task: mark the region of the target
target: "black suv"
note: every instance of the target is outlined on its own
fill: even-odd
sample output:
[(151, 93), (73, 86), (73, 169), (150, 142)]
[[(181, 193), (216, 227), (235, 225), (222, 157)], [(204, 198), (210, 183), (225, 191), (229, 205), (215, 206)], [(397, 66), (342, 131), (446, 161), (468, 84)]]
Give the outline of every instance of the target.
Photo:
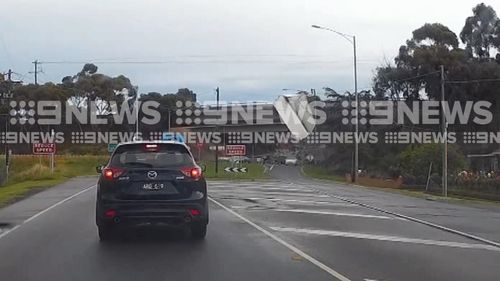
[(109, 240), (117, 233), (117, 229), (125, 226), (158, 225), (176, 226), (181, 227), (186, 225), (190, 227), (193, 238), (201, 239), (205, 237), (209, 220), (206, 182), (203, 176), (202, 169), (196, 164), (188, 147), (183, 143), (172, 141), (163, 141), (161, 142), (137, 142), (120, 144), (115, 149), (108, 164), (104, 167), (97, 167), (100, 176), (97, 186), (96, 219), (100, 241)]

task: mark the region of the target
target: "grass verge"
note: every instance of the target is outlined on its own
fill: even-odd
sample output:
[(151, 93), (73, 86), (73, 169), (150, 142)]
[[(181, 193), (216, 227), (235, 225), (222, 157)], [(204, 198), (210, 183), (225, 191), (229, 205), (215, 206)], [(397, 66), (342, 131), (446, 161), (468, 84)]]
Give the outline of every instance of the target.
[(341, 176), (333, 174), (332, 172), (327, 169), (328, 168), (317, 166), (307, 165), (305, 166), (304, 166), (302, 170), (305, 175), (309, 177), (318, 179), (327, 180), (345, 183), (345, 178)]
[[(96, 165), (106, 163), (109, 156), (80, 156), (60, 155), (56, 156), (55, 167), (54, 174), (50, 170), (50, 161), (48, 156), (42, 156), (24, 155), (22, 156), (13, 156), (9, 176), (9, 180), (5, 185), (0, 187), (0, 207), (1, 207), (52, 186), (62, 183), (75, 176), (96, 175), (95, 170)], [(247, 163), (240, 165), (247, 168), (248, 173), (229, 173), (224, 171), (224, 168), (231, 166), (229, 162), (220, 161), (219, 166), (219, 173), (215, 174), (215, 162), (209, 162), (204, 163), (206, 166), (205, 175), (207, 179), (224, 180), (260, 180), (269, 178), (263, 166), (255, 163)]]
[[(361, 188), (372, 189), (395, 193), (408, 196), (434, 201), (455, 203), (491, 205), (500, 206), (500, 202), (494, 199), (490, 200), (487, 199), (468, 196), (450, 191), (447, 198), (435, 193), (429, 193), (422, 190), (417, 190), (405, 188), (393, 188), (382, 186), (367, 185), (362, 183), (357, 185), (352, 185)], [(323, 167), (313, 166), (309, 165), (303, 167), (302, 172), (305, 176), (314, 179), (316, 179), (337, 182), (343, 184), (350, 184), (341, 176), (332, 174), (332, 172)]]
[(0, 187), (0, 207), (1, 207), (52, 186), (62, 183), (71, 178), (76, 176), (95, 175), (95, 166), (100, 163), (106, 163), (108, 156), (56, 156), (54, 174), (50, 170), (50, 161), (48, 156), (40, 156), (24, 155), (22, 156), (13, 156), (9, 176), (9, 180), (5, 185)]

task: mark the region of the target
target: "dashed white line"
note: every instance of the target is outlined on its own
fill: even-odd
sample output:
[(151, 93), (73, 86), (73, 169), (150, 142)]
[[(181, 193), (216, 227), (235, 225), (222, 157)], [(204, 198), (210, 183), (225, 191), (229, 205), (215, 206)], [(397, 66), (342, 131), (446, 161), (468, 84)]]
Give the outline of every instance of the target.
[(290, 191), (296, 191), (306, 193), (312, 193), (316, 192), (316, 191), (309, 189), (292, 188), (272, 187), (252, 186), (250, 187), (246, 187), (238, 189), (227, 187), (229, 188), (220, 188), (220, 187), (213, 189), (215, 188), (210, 188), (211, 193), (212, 192), (232, 192), (239, 191), (237, 192), (248, 190), (253, 192), (270, 191), (281, 191), (285, 192)]
[[(313, 194), (307, 193), (296, 193), (276, 192), (269, 192), (263, 191), (258, 193), (260, 194), (258, 195), (267, 196), (284, 196), (295, 197), (316, 198), (330, 198), (330, 196), (326, 195)], [(238, 191), (238, 195), (244, 198), (246, 194), (251, 196), (251, 195), (255, 196), (257, 194), (253, 193), (247, 193)], [(234, 191), (226, 191), (224, 192), (218, 192), (221, 194), (234, 194)]]
[(294, 246), (285, 241), (268, 231), (239, 214), (222, 204), (212, 198), (209, 198), (211, 201), (228, 212), (237, 217), (248, 224), (266, 235), (270, 238), (274, 240), (287, 248), (298, 255), (307, 260), (316, 266), (320, 268), (329, 274), (341, 281), (352, 281), (340, 273), (331, 268)]
[(352, 213), (336, 212), (324, 211), (316, 210), (294, 209), (271, 209), (271, 211), (297, 213), (312, 214), (329, 215), (340, 216), (357, 217), (364, 218), (385, 219), (392, 220), (395, 219), (387, 216), (369, 215)]
[(281, 202), (296, 203), (310, 204), (329, 205), (335, 205), (350, 206), (354, 206), (354, 205), (344, 202), (338, 202), (318, 201), (301, 200), (289, 199), (269, 198), (252, 197), (247, 199), (252, 200), (264, 200)]
[(483, 244), (473, 244), (456, 242), (435, 240), (431, 240), (410, 238), (394, 236), (378, 235), (361, 233), (345, 232), (325, 230), (311, 229), (292, 228), (282, 227), (269, 227), (276, 231), (282, 232), (286, 232), (306, 234), (310, 234), (349, 238), (362, 239), (396, 242), (437, 246), (450, 247), (468, 249), (472, 249), (487, 250), (499, 252), (500, 248), (494, 246)]

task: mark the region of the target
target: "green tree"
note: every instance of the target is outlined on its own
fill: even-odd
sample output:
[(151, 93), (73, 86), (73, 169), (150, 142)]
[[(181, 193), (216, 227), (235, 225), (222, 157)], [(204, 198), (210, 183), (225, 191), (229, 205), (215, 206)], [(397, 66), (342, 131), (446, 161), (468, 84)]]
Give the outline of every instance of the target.
[(85, 64), (80, 72), (73, 76), (67, 76), (62, 79), (62, 85), (66, 90), (72, 92), (70, 100), (80, 108), (88, 101), (92, 101), (96, 102), (98, 114), (106, 114), (110, 112), (110, 106), (109, 101), (115, 101), (119, 104), (126, 100), (133, 100), (137, 97), (136, 89), (131, 83), (130, 79), (122, 75), (116, 77), (112, 77), (98, 73), (98, 67), (93, 64)]
[[(440, 65), (445, 65), (447, 69), (460, 69), (466, 63), (467, 57), (464, 51), (458, 48), (458, 37), (447, 27), (438, 23), (426, 24), (412, 32), (412, 39), (407, 40), (406, 45), (401, 46), (397, 55), (394, 60), (394, 65), (390, 64), (377, 68), (376, 75), (373, 81), (375, 95), (379, 98), (387, 97), (393, 100), (418, 100), (423, 98), (422, 94), (426, 94), (429, 98), (439, 99), (440, 95), (440, 77), (436, 72), (439, 70)], [(429, 75), (429, 73), (435, 73), (434, 75)]]
[(480, 58), (490, 58), (490, 48), (500, 48), (500, 42), (499, 36), (500, 32), (500, 22), (495, 10), (490, 6), (486, 6), (483, 2), (473, 8), (473, 15), (467, 18), (464, 26), (460, 34), (461, 41), (466, 44), (466, 51), (471, 56), (476, 56)]

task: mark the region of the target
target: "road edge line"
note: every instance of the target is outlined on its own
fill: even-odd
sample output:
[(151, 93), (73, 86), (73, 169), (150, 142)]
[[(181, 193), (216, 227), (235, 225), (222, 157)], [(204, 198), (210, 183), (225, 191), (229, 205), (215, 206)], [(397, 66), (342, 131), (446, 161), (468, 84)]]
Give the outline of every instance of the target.
[[(327, 192), (313, 188), (318, 192), (322, 193), (327, 194), (335, 198), (349, 203), (354, 204), (373, 210), (398, 217), (404, 219), (425, 225), (447, 232), (471, 239), (477, 241), (494, 246), (500, 248), (500, 243), (478, 236), (465, 232), (455, 229), (451, 228), (428, 221), (409, 216), (394, 212), (382, 209), (378, 207), (373, 206), (353, 200), (331, 194)], [(307, 177), (305, 179), (313, 182), (317, 181), (323, 184), (332, 184), (332, 181), (325, 180), (325, 181), (312, 178), (308, 178), (303, 169), (302, 165), (300, 170), (302, 175)], [(367, 187), (355, 184), (352, 185), (358, 188), (367, 188)], [(333, 183), (342, 184), (342, 183), (333, 181)], [(296, 185), (295, 182), (291, 184)]]
[(34, 215), (23, 221), (18, 225), (0, 234), (0, 239), (6, 236), (14, 231), (18, 229), (23, 225), (30, 222), (49, 211), (67, 202), (76, 197), (92, 189), (97, 186), (95, 183), (94, 185), (87, 187), (80, 191), (68, 197), (61, 200), (39, 212)]
[[(493, 246), (500, 248), (500, 243), (468, 233), (458, 230), (441, 225), (428, 221), (420, 219), (406, 215), (383, 209), (378, 207), (363, 203), (337, 195), (331, 194), (330, 191), (323, 191), (316, 188), (311, 188), (320, 193), (326, 194), (332, 197), (342, 201), (363, 207), (369, 209), (383, 213), (391, 215), (414, 222), (418, 223), (434, 228), (457, 235), (477, 241)], [(298, 184), (292, 183), (294, 185)]]
[(254, 223), (221, 203), (210, 197), (209, 196), (209, 200), (246, 223), (263, 233), (267, 236), (298, 255), (307, 260), (324, 271), (338, 279), (340, 281), (352, 281), (333, 269), (324, 264), (318, 260), (307, 254), (301, 250), (266, 230), (262, 227)]

